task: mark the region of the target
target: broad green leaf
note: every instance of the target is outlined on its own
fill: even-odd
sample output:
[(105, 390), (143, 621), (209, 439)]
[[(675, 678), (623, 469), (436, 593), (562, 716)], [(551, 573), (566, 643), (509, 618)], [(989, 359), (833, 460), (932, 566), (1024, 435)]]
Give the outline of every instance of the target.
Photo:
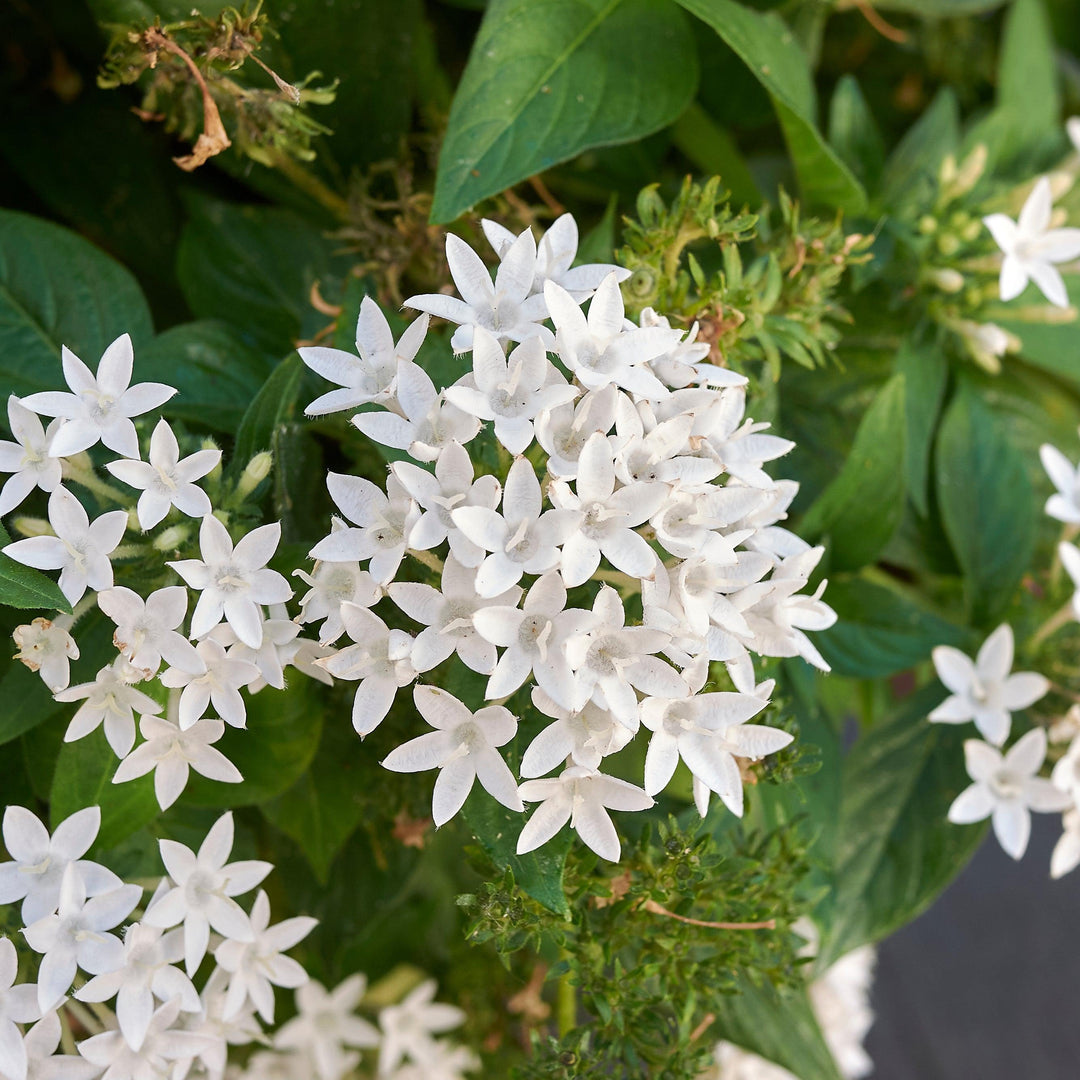
[(844, 762), (841, 811), (835, 869), (836, 891), (831, 903), (832, 919), (824, 934), (818, 965), (820, 971), (853, 947), (881, 939), (925, 910), (968, 861), (986, 833), (983, 825), (956, 826), (947, 820), (948, 807), (970, 781), (964, 768), (963, 741), (971, 733), (965, 727), (930, 723), (924, 718), (948, 693), (936, 682), (914, 694), (888, 719), (860, 737)]
[(77, 741), (63, 744), (57, 758), (50, 798), (50, 820), (53, 828), (75, 811), (95, 804), (101, 808), (101, 826), (96, 843), (98, 848), (111, 848), (158, 816), (159, 809), (154, 792), (153, 778), (150, 774), (122, 784), (113, 784), (112, 780), (119, 762), (100, 729)]
[(999, 421), (971, 387), (963, 384), (944, 414), (938, 436), (935, 462), (938, 503), (945, 532), (963, 573), (969, 609), (974, 623), (990, 623), (1008, 606), (1032, 558), (1038, 512), (1025, 461), (1008, 440)]
[(882, 136), (858, 83), (854, 76), (845, 74), (839, 80), (830, 103), (828, 131), (829, 143), (855, 176), (871, 191), (876, 187), (884, 164), (885, 150)]
[(259, 451), (272, 449), (274, 432), (295, 415), (298, 394), (305, 368), (298, 355), (294, 353), (281, 361), (259, 391), (244, 414), (237, 433), (234, 454), (235, 469), (243, 469), (251, 458)]
[(227, 324), (211, 319), (176, 326), (156, 336), (137, 356), (135, 370), (138, 379), (161, 381), (176, 387), (179, 392), (160, 409), (167, 417), (226, 433), (235, 432), (247, 410), (274, 368), (264, 354), (246, 342)]
[(906, 339), (898, 351), (895, 361), (895, 370), (905, 378), (906, 455), (906, 472), (908, 492), (917, 511), (924, 517), (929, 513), (928, 496), (930, 454), (937, 421), (948, 378), (948, 361), (938, 345), (930, 343), (917, 345)]
[(855, 569), (872, 561), (891, 538), (903, 514), (905, 486), (905, 378), (897, 373), (880, 391), (861, 421), (849, 455), (840, 473), (813, 504), (803, 520), (800, 532), (809, 539), (830, 537), (831, 565), (838, 570)]
[(934, 182), (941, 162), (945, 155), (956, 151), (960, 141), (959, 107), (954, 93), (947, 86), (938, 93), (931, 104), (905, 134), (888, 159), (882, 177), (881, 202), (888, 209), (915, 204), (921, 205)]
[(452, 221), (477, 202), (590, 148), (637, 140), (675, 121), (697, 90), (698, 59), (688, 22), (671, 0), (494, 0), (489, 4), (454, 99), (439, 162), (431, 220), (436, 223)]
[[(995, 318), (995, 322), (1015, 335), (1021, 342), (1020, 357), (1029, 364), (1054, 375), (1080, 390), (1080, 363), (1077, 358), (1080, 354), (1080, 319), (1061, 323), (1033, 322)], [(1080, 277), (1069, 274), (1064, 277), (1071, 296), (1080, 296)]]
[(826, 601), (837, 613), (838, 621), (834, 626), (815, 635), (814, 641), (836, 674), (860, 678), (881, 678), (907, 669), (928, 658), (933, 647), (942, 644), (958, 646), (965, 642), (966, 634), (962, 629), (924, 609), (897, 591), (860, 578), (830, 580), (825, 596)]
[(682, 114), (672, 130), (672, 141), (685, 157), (706, 175), (720, 176), (735, 205), (746, 203), (756, 206), (761, 203), (761, 196), (755, 180), (729, 131), (715, 120), (699, 102), (693, 102)]
[(804, 201), (856, 213), (864, 207), (866, 199), (862, 186), (847, 166), (825, 140), (817, 126), (815, 90), (808, 60), (791, 31), (775, 13), (764, 13), (743, 6), (731, 0), (679, 0), (683, 7), (709, 25), (740, 57), (771, 96), (787, 141)]
[[(876, 0), (874, 7), (886, 10), (901, 12), (921, 17), (928, 20), (936, 20), (948, 18), (956, 18), (984, 13), (1003, 6), (1006, 0)], [(854, 6), (845, 2), (844, 6)]]
[(1053, 143), (1061, 139), (1061, 100), (1052, 32), (1043, 0), (1013, 0), (1005, 19), (999, 65), (997, 104), (1010, 118), (1010, 137), (1001, 149), (1005, 157), (1012, 151), (1022, 151), (1045, 142)]
[(0, 210), (0, 383), (5, 393), (23, 395), (64, 386), (60, 363), (61, 345), (67, 345), (94, 370), (102, 353), (110, 342), (125, 332), (132, 334), (137, 359), (140, 348), (150, 340), (153, 331), (149, 309), (132, 274), (96, 247), (68, 230), (24, 214)]
[[(54, 581), (41, 572), (17, 562), (0, 550), (0, 605), (29, 610), (56, 610), (67, 613), (72, 611), (70, 604)], [(11, 542), (11, 537), (0, 523), (0, 549)]]

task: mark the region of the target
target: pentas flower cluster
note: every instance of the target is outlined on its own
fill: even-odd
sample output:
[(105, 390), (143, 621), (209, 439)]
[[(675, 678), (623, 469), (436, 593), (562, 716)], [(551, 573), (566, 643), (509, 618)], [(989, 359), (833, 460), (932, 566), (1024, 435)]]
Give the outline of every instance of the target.
[[(608, 812), (646, 810), (685, 762), (702, 815), (713, 793), (736, 815), (744, 810), (740, 762), (760, 759), (790, 743), (789, 733), (750, 722), (765, 710), (774, 684), (756, 680), (752, 656), (798, 656), (829, 670), (805, 632), (830, 626), (836, 616), (808, 584), (822, 554), (781, 526), (797, 485), (772, 479), (763, 467), (793, 447), (746, 416), (746, 378), (704, 361), (710, 348), (649, 310), (637, 325), (625, 317), (618, 267), (599, 265), (573, 267), (577, 227), (567, 214), (537, 242), (528, 229), (516, 237), (489, 221), (483, 227), (499, 261), (494, 277), (471, 247), (451, 234), (445, 250), (458, 297), (432, 293), (405, 302), (423, 313), (397, 341), (371, 298), (361, 304), (355, 355), (320, 346), (299, 350), (307, 366), (339, 386), (308, 406), (312, 415), (361, 408), (350, 420), (366, 436), (395, 452), (384, 487), (358, 476), (330, 473), (327, 488), (340, 514), (314, 548), (299, 620), (320, 625), (319, 642), (338, 651), (315, 662), (335, 678), (357, 683), (351, 721), (361, 737), (377, 729), (406, 688), (429, 731), (396, 747), (382, 764), (398, 772), (437, 771), (431, 811), (438, 826), (458, 813), (476, 782), (511, 811), (536, 804), (518, 839), (519, 854), (543, 845), (568, 823), (599, 856), (617, 861), (621, 844)], [(417, 361), (431, 315), (457, 323), (451, 343), (462, 355), (460, 378), (440, 388)], [(642, 787), (609, 774), (604, 761), (639, 735), (649, 741)], [(516, 778), (506, 759), (524, 714), (545, 724), (523, 750)]]

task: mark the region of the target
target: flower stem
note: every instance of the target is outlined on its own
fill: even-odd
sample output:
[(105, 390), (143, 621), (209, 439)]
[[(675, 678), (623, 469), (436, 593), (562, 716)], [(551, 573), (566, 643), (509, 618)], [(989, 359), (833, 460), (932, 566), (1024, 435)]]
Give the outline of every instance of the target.
[(570, 981), (572, 973), (568, 971), (559, 978), (557, 986), (556, 999), (556, 1015), (559, 1037), (566, 1037), (577, 1025), (577, 1007), (576, 986)]
[(130, 506), (131, 502), (130, 496), (111, 485), (98, 478), (92, 469), (81, 468), (72, 464), (68, 459), (62, 461), (62, 471), (64, 478), (70, 480), (91, 491), (123, 506)]
[(1029, 642), (1030, 648), (1036, 649), (1053, 634), (1075, 618), (1072, 602), (1071, 600), (1046, 620), (1035, 632)]

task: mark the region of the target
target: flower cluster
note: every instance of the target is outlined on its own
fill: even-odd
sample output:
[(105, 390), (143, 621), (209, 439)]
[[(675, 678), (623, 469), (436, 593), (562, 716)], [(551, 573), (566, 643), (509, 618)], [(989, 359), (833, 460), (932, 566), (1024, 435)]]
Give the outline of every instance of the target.
[[(710, 349), (649, 310), (637, 324), (626, 319), (616, 266), (571, 267), (578, 233), (570, 217), (560, 218), (537, 244), (529, 229), (516, 237), (488, 221), (483, 227), (500, 261), (494, 279), (476, 252), (451, 234), (446, 257), (460, 296), (413, 296), (405, 305), (424, 312), (397, 341), (374, 301), (364, 299), (357, 328), (357, 356), (320, 346), (300, 350), (307, 366), (340, 386), (310, 404), (311, 414), (358, 408), (351, 423), (392, 452), (385, 489), (360, 477), (330, 473), (327, 488), (341, 515), (314, 549), (300, 621), (322, 623), (318, 641), (339, 651), (315, 662), (336, 678), (357, 682), (352, 723), (363, 737), (381, 725), (400, 690), (414, 684), (413, 701), (431, 730), (391, 751), (383, 765), (400, 773), (437, 770), (432, 813), (437, 825), (458, 813), (475, 782), (512, 811), (538, 803), (517, 841), (520, 854), (544, 844), (568, 822), (598, 855), (617, 861), (621, 847), (608, 810), (645, 810), (684, 761), (702, 815), (713, 792), (737, 815), (744, 808), (739, 759), (757, 759), (787, 746), (789, 733), (749, 722), (766, 708), (773, 683), (756, 681), (752, 656), (801, 656), (826, 671), (827, 665), (804, 631), (831, 626), (836, 616), (808, 584), (822, 554), (781, 526), (798, 485), (772, 479), (763, 467), (793, 446), (745, 416), (745, 377), (704, 361)], [(456, 322), (452, 343), (462, 357), (460, 378), (440, 388), (416, 360), (432, 315)], [(625, 747), (644, 726), (650, 739), (642, 788), (603, 772), (603, 759)], [(547, 722), (520, 756), (520, 785), (500, 751), (516, 738), (515, 701)], [(712, 689), (726, 676), (731, 689)]]

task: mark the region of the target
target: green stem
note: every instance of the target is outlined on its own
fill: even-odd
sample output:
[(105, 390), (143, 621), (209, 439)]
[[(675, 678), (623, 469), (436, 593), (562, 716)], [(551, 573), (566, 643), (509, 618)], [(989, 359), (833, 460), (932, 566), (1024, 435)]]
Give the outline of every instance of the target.
[(99, 479), (92, 470), (80, 468), (72, 465), (69, 461), (64, 461), (63, 468), (63, 477), (97, 494), (126, 507), (131, 505), (131, 497), (117, 488)]
[(566, 1036), (577, 1027), (577, 1008), (576, 987), (571, 981), (572, 973), (568, 971), (560, 977), (557, 985), (556, 1002), (556, 1017), (560, 1039)]
[(285, 176), (291, 183), (321, 205), (342, 222), (349, 222), (349, 208), (348, 201), (339, 195), (287, 154), (279, 152), (271, 152), (272, 166)]
[(1035, 632), (1029, 642), (1029, 646), (1032, 650), (1036, 649), (1059, 629), (1066, 625), (1076, 617), (1073, 608), (1071, 600), (1046, 620)]

